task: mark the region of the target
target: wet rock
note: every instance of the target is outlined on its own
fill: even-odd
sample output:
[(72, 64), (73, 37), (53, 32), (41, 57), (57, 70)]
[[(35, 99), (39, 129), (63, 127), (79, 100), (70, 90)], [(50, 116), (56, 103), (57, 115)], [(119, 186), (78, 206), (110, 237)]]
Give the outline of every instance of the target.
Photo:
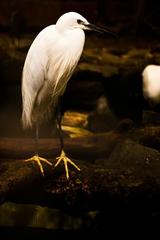
[(143, 114), (143, 123), (146, 125), (160, 125), (160, 113), (152, 111), (144, 111)]
[(160, 164), (160, 153), (156, 150), (148, 147), (142, 146), (142, 145), (128, 139), (125, 140), (117, 144), (111, 154), (106, 164), (107, 165), (113, 164), (111, 165), (117, 168), (121, 168), (125, 169), (126, 168), (130, 168), (135, 169), (138, 174), (141, 170), (143, 175), (143, 171), (148, 171), (152, 175), (153, 172), (159, 174), (160, 172), (157, 168)]

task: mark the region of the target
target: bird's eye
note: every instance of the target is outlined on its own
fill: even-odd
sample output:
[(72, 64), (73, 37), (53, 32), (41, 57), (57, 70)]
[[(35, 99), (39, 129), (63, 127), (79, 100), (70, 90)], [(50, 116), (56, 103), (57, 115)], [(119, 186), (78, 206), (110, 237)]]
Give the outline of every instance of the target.
[(78, 24), (82, 24), (84, 22), (82, 20), (78, 19), (77, 22)]

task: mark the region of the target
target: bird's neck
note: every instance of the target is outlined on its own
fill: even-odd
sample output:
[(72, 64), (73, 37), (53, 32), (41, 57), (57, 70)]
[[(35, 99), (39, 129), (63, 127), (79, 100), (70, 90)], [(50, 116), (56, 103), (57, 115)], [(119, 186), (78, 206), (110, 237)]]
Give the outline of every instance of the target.
[(78, 28), (73, 29), (75, 30), (67, 30), (63, 32), (63, 36), (67, 44), (69, 44), (70, 49), (74, 51), (80, 51), (80, 49), (83, 50), (85, 39), (85, 35), (83, 30)]

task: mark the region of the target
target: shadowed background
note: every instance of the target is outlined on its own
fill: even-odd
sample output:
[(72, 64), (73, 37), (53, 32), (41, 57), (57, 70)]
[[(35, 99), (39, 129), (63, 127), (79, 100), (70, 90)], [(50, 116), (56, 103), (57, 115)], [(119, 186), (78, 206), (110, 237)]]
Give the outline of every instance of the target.
[[(20, 119), (21, 117), (21, 75), (25, 57), (28, 49), (36, 34), (47, 25), (54, 24), (60, 15), (68, 11), (76, 11), (83, 15), (90, 21), (102, 25), (106, 25), (119, 35), (115, 38), (109, 35), (103, 35), (90, 33), (86, 32), (86, 43), (84, 52), (81, 58), (79, 66), (69, 83), (62, 104), (62, 108), (71, 110), (92, 111), (96, 108), (96, 102), (100, 96), (105, 95), (112, 111), (118, 118), (130, 118), (136, 122), (142, 120), (142, 111), (147, 105), (143, 98), (142, 93), (141, 73), (143, 69), (148, 63), (159, 62), (159, 12), (160, 4), (156, 2), (142, 0), (129, 2), (124, 0), (104, 1), (40, 1), (35, 0), (31, 1), (6, 1), (2, 0), (0, 3), (0, 22), (1, 36), (0, 40), (1, 78), (0, 98), (1, 116), (0, 132), (2, 136), (32, 136), (33, 133), (22, 132)], [(53, 127), (52, 122), (46, 126), (43, 126), (41, 130), (44, 135), (49, 136)]]
[[(31, 43), (40, 30), (47, 26), (56, 22), (60, 15), (69, 11), (75, 11), (80, 13), (91, 22), (101, 25), (105, 25), (117, 33), (117, 39), (109, 35), (96, 34), (91, 32), (86, 32), (86, 42), (84, 50), (78, 66), (68, 85), (62, 101), (62, 109), (65, 113), (63, 123), (66, 137), (74, 135), (74, 127), (80, 128), (80, 132), (76, 131), (76, 136), (79, 134), (83, 136), (96, 133), (102, 133), (107, 132), (116, 128), (122, 120), (130, 118), (135, 126), (140, 126), (146, 123), (159, 123), (160, 115), (148, 113), (149, 107), (142, 94), (142, 79), (141, 75), (142, 71), (147, 64), (153, 63), (160, 64), (160, 5), (159, 1), (143, 0), (114, 0), (80, 1), (62, 0), (58, 1), (50, 0), (0, 0), (0, 79), (1, 83), (0, 92), (0, 137), (34, 137), (34, 130), (23, 131), (21, 125), (21, 75), (25, 57)], [(20, 225), (51, 229), (81, 229), (90, 228), (105, 229), (106, 225), (104, 215), (96, 211), (87, 212), (86, 216), (81, 216), (76, 218), (68, 216), (56, 209), (43, 208), (43, 207), (28, 206), (28, 213), (24, 212), (24, 206), (7, 203), (0, 207), (0, 211), (3, 213), (0, 217), (0, 225), (18, 226)], [(55, 136), (54, 121), (52, 118), (50, 121), (42, 126), (40, 131), (41, 137), (51, 137)], [(117, 214), (115, 209), (115, 212), (110, 211), (109, 216), (114, 218)], [(153, 148), (159, 149), (159, 140), (158, 146), (152, 143)], [(25, 214), (25, 220), (21, 215)], [(120, 215), (124, 213), (120, 212), (119, 219), (121, 219)]]

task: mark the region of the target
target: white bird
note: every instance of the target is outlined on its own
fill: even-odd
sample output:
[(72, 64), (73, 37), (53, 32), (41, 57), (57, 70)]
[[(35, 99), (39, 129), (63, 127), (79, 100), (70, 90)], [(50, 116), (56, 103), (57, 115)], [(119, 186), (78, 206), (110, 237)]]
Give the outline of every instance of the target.
[(143, 92), (144, 98), (148, 101), (151, 106), (154, 106), (160, 103), (160, 66), (156, 65), (150, 65), (146, 66), (142, 73), (143, 81)]
[[(67, 83), (77, 65), (83, 50), (85, 39), (84, 30), (94, 30), (100, 32), (108, 32), (108, 30), (97, 27), (89, 23), (86, 19), (76, 12), (69, 12), (60, 17), (55, 25), (51, 25), (42, 30), (37, 36), (30, 47), (24, 64), (22, 76), (22, 100), (23, 104), (22, 119), (23, 127), (26, 128), (36, 127), (36, 145), (38, 145), (38, 129), (40, 124), (51, 116), (52, 111), (55, 111), (59, 97), (62, 96), (66, 88)], [(63, 138), (61, 132), (61, 126), (59, 121), (57, 120), (60, 133), (61, 147), (61, 153), (55, 166), (56, 166), (62, 161), (64, 162), (67, 180), (69, 177), (68, 167), (67, 163), (72, 164), (77, 170), (81, 169), (73, 163), (66, 155), (63, 146)], [(25, 161), (36, 161), (38, 164), (43, 175), (44, 173), (41, 161), (52, 165), (49, 161), (43, 158), (38, 155), (38, 149), (37, 147), (35, 156)]]

